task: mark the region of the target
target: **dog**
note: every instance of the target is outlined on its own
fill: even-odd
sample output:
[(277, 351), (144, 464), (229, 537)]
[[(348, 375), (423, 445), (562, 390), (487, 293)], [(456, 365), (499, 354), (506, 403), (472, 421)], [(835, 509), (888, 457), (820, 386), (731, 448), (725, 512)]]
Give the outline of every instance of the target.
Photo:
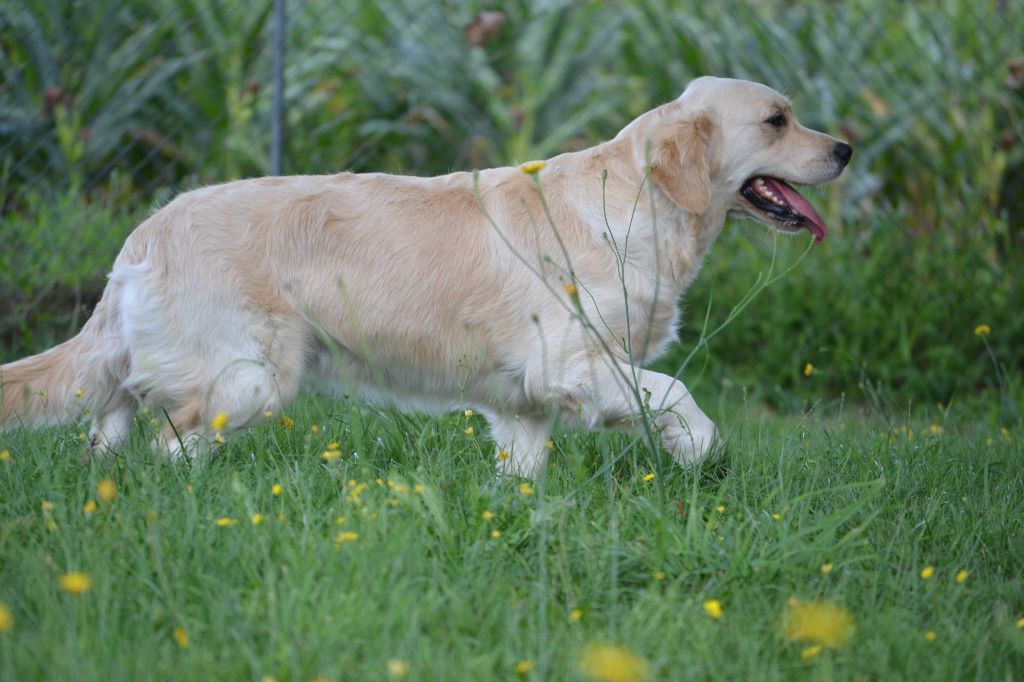
[(425, 178), (371, 173), (248, 179), (188, 191), (158, 210), (127, 237), (94, 313), (78, 335), (53, 349), (0, 367), (2, 425), (39, 427), (89, 415), (92, 448), (114, 454), (125, 441), (140, 407), (162, 408), (167, 417), (155, 445), (173, 455), (193, 455), (286, 408), (308, 379), (342, 392), (432, 412), (470, 406), (488, 420), (499, 473), (537, 479), (546, 465), (553, 417), (588, 429), (634, 427), (646, 418), (677, 463), (692, 467), (715, 452), (721, 436), (681, 381), (641, 368), (659, 355), (676, 335), (680, 300), (729, 216), (747, 216), (783, 232), (809, 231), (818, 242), (826, 235), (825, 221), (792, 185), (816, 185), (838, 177), (853, 155), (850, 145), (797, 123), (787, 99), (763, 84), (704, 76), (691, 82), (679, 98), (639, 116), (608, 142), (532, 164)]

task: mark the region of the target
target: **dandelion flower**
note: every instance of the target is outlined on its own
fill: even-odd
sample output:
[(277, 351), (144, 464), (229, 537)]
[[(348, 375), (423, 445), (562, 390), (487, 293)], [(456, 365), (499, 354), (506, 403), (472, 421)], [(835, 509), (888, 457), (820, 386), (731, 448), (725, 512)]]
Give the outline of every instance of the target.
[(645, 659), (632, 651), (623, 647), (604, 644), (588, 646), (583, 652), (580, 659), (580, 668), (584, 675), (599, 682), (641, 682), (648, 678), (649, 664)]
[(11, 453), (9, 449), (0, 450), (0, 461), (7, 461), (11, 459)]
[(14, 624), (14, 619), (10, 609), (5, 603), (0, 602), (0, 633), (10, 632), (13, 628)]
[(61, 575), (58, 580), (59, 585), (64, 591), (74, 595), (79, 595), (88, 591), (91, 586), (91, 579), (86, 573), (80, 572), (71, 572)]
[(831, 648), (837, 648), (847, 643), (853, 635), (855, 627), (852, 615), (841, 606), (821, 601), (800, 602), (794, 599), (790, 603), (789, 608), (783, 618), (783, 634), (788, 640), (819, 644)]
[(278, 482), (272, 485), (271, 491), (274, 496), (280, 496), (282, 493), (282, 487)]
[(187, 631), (182, 627), (177, 627), (174, 631), (174, 638), (178, 645), (183, 649), (187, 649), (189, 645), (189, 637)]
[(341, 452), (338, 450), (326, 450), (321, 453), (321, 458), (325, 461), (329, 462), (341, 457)]
[(410, 666), (408, 662), (400, 659), (388, 659), (385, 664), (386, 669), (389, 676), (397, 678), (406, 676), (410, 671)]
[(467, 419), (475, 415), (474, 411), (471, 409), (465, 409), (464, 411), (464, 415)]
[(531, 660), (523, 660), (516, 663), (515, 668), (516, 672), (520, 674), (525, 674), (531, 671), (535, 666), (535, 662)]
[(1021, 618), (1016, 621), (1016, 627), (1020, 629), (1024, 629), (1024, 618)]
[(497, 530), (496, 529), (491, 531), (490, 535), (493, 539), (497, 539), (501, 537), (503, 533), (499, 530)]
[(41, 502), (41, 508), (45, 515), (53, 512), (54, 508), (53, 503), (45, 500)]
[(230, 517), (222, 517), (217, 519), (215, 523), (219, 527), (227, 527), (235, 525), (239, 522), (235, 519)]
[(87, 514), (91, 514), (97, 511), (98, 507), (97, 503), (93, 500), (88, 500), (83, 506), (83, 512)]
[(226, 412), (218, 412), (212, 420), (211, 423), (212, 430), (219, 432), (223, 430), (228, 425), (229, 417)]
[(485, 510), (481, 515), (481, 519), (488, 521), (494, 519), (496, 516), (495, 512), (489, 510)]
[(425, 486), (422, 484), (415, 484), (413, 488), (413, 492), (416, 494), (423, 494), (425, 491)]
[(821, 565), (820, 570), (822, 574), (830, 574), (833, 569), (833, 563), (825, 563)]
[(966, 581), (969, 576), (969, 571), (965, 570), (959, 570), (955, 576), (955, 581), (962, 584)]
[(573, 298), (577, 297), (578, 293), (577, 288), (574, 283), (570, 282), (566, 282), (563, 287), (567, 295)]
[(213, 442), (218, 445), (223, 445), (226, 441), (222, 434), (218, 432), (213, 436)]
[(339, 544), (354, 542), (358, 540), (360, 536), (359, 533), (352, 531), (344, 531), (335, 536), (335, 542)]
[(97, 493), (101, 500), (105, 502), (111, 502), (117, 497), (117, 491), (116, 484), (110, 479), (105, 478), (99, 481), (97, 485)]
[(292, 429), (295, 424), (294, 419), (287, 416), (283, 416), (277, 421), (283, 426), (287, 429)]
[(806, 660), (814, 657), (818, 655), (822, 650), (822, 645), (813, 645), (808, 647), (801, 651), (801, 659)]
[(726, 510), (726, 506), (723, 504), (719, 504), (719, 505), (715, 507), (715, 511), (720, 514), (724, 514)]
[(570, 613), (568, 617), (568, 622), (577, 622), (581, 620), (583, 616), (583, 611), (579, 608), (574, 608)]
[(508, 451), (504, 450), (500, 450), (497, 456), (497, 459), (500, 463), (500, 461), (504, 461), (508, 459), (509, 455)]
[(924, 635), (925, 641), (931, 642), (935, 641), (937, 637), (937, 633), (933, 630), (928, 630)]
[(253, 525), (260, 525), (263, 520), (263, 515), (259, 513), (256, 513), (251, 516), (250, 520)]
[(773, 513), (772, 515), (771, 513), (771, 518), (776, 521), (781, 520), (781, 514), (777, 513)]
[(720, 601), (716, 599), (709, 599), (703, 602), (703, 609), (707, 615), (714, 619), (719, 619), (723, 614), (723, 609)]
[(534, 494), (534, 488), (528, 483), (524, 482), (519, 485), (519, 491), (521, 495), (526, 496), (530, 496)]
[(551, 440), (547, 440), (543, 443), (545, 448), (550, 450), (554, 449), (555, 446), (553, 441)]
[(657, 581), (664, 581), (667, 577), (667, 573), (661, 570), (657, 570), (652, 573), (653, 579)]
[(974, 332), (974, 336), (986, 336), (991, 333), (991, 329), (989, 325), (985, 324), (982, 324), (975, 327)]
[(76, 398), (80, 398), (79, 399), (83, 398), (85, 394), (83, 390), (81, 389), (77, 389), (74, 394)]
[(274, 415), (273, 411), (269, 410), (268, 410), (264, 412), (264, 417), (268, 419), (271, 419)]
[(927, 580), (933, 577), (935, 569), (930, 565), (925, 567), (921, 570), (919, 575), (922, 580)]
[(467, 436), (471, 436), (474, 435), (474, 427), (472, 426), (468, 426), (464, 431), (464, 432)]
[(310, 431), (315, 434), (319, 432), (319, 426), (316, 424), (312, 424), (310, 427)]
[(643, 476), (643, 481), (648, 482), (652, 481), (656, 477), (655, 473), (648, 473)]
[(520, 166), (520, 170), (524, 173), (529, 174), (536, 174), (546, 166), (545, 161), (539, 160), (535, 161), (532, 161), (525, 163)]
[(813, 363), (807, 362), (803, 369), (803, 374), (805, 377), (809, 377), (813, 374), (814, 370)]

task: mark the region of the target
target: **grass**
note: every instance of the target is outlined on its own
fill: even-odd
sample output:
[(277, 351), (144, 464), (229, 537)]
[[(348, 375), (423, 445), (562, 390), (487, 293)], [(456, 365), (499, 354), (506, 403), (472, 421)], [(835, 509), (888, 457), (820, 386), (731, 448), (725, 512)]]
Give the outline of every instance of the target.
[[(410, 679), (582, 679), (578, 655), (591, 642), (613, 642), (647, 659), (654, 679), (1010, 679), (1024, 664), (1024, 598), (1018, 577), (1024, 572), (1021, 432), (979, 429), (975, 411), (964, 406), (912, 417), (827, 406), (802, 418), (779, 418), (747, 404), (733, 391), (712, 414), (725, 428), (731, 449), (723, 462), (694, 475), (673, 468), (664, 480), (643, 480), (653, 467), (648, 453), (623, 435), (558, 434), (550, 475), (527, 496), (514, 482), (495, 483), (482, 422), (457, 414), (436, 419), (379, 412), (348, 403), (305, 398), (292, 410), (293, 429), (276, 423), (252, 430), (204, 461), (171, 463), (147, 452), (145, 422), (138, 427), (132, 447), (118, 459), (80, 462), (85, 451), (76, 429), (4, 433), (0, 447), (12, 454), (0, 467), (0, 599), (13, 611), (14, 628), (0, 635), (0, 675), (6, 679), (189, 679), (384, 680), (389, 658), (408, 662)], [(806, 643), (789, 642), (779, 633), (782, 614), (790, 596), (835, 602), (852, 613), (857, 629), (850, 645), (803, 660)], [(72, 570), (86, 572), (93, 585), (81, 596), (62, 592), (57, 577)], [(115, 481), (117, 498), (105, 503), (96, 494), (101, 479)], [(721, 601), (723, 616), (712, 620), (701, 607), (708, 598)], [(327, 462), (320, 455), (334, 440), (344, 456)], [(601, 463), (625, 447), (627, 456), (606, 471)], [(176, 642), (175, 629), (187, 632), (187, 649)], [(535, 667), (520, 676), (515, 665), (529, 661)], [(357, 533), (359, 539), (338, 543), (341, 532)], [(931, 564), (935, 576), (925, 581), (919, 571)], [(953, 578), (960, 569), (971, 572), (962, 585)]]

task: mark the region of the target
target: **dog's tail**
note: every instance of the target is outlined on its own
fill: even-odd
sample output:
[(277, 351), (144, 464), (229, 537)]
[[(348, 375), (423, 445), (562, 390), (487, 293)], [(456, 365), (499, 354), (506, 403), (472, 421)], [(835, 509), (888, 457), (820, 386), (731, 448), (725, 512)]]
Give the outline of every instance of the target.
[(0, 366), (0, 430), (19, 426), (34, 427), (66, 423), (100, 409), (109, 402), (120, 388), (127, 369), (128, 357), (120, 331), (109, 313), (105, 301), (101, 300), (92, 316), (77, 336), (45, 352)]

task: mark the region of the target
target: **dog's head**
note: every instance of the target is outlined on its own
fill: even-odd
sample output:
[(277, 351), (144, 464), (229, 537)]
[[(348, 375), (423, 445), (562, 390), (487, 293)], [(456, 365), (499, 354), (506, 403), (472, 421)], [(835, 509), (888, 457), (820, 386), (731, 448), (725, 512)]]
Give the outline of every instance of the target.
[(764, 85), (740, 80), (703, 77), (693, 81), (679, 99), (659, 110), (658, 123), (650, 130), (652, 179), (676, 205), (693, 214), (702, 214), (711, 207), (750, 216), (781, 231), (796, 232), (807, 228), (820, 243), (827, 231), (823, 218), (792, 185), (815, 185), (834, 179), (842, 172), (852, 156), (852, 147), (828, 135), (805, 128), (796, 119), (787, 98)]

